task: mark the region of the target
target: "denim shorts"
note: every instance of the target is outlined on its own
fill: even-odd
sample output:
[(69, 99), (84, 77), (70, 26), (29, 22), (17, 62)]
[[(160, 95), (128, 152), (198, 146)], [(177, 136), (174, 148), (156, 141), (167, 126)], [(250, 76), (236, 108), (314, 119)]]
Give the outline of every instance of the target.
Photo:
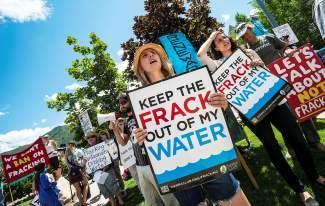
[(180, 205), (189, 206), (197, 206), (201, 202), (205, 201), (205, 198), (208, 198), (211, 202), (217, 203), (230, 200), (240, 189), (240, 185), (238, 180), (231, 174), (220, 176), (211, 181), (205, 183), (199, 186), (174, 193), (175, 197), (179, 200)]
[(202, 184), (202, 186), (206, 193), (208, 199), (216, 203), (220, 202), (221, 201), (227, 201), (231, 199), (240, 189), (240, 184), (238, 180), (234, 177), (232, 173), (230, 173), (230, 174), (217, 177), (217, 178), (209, 182)]

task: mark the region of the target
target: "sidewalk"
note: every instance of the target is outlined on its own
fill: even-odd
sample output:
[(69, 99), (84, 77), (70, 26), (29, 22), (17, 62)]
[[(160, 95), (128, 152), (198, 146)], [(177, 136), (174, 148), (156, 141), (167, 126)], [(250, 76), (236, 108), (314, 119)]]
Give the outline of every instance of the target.
[[(87, 202), (88, 204), (92, 206), (102, 206), (106, 205), (106, 204), (108, 200), (105, 200), (103, 196), (100, 194), (99, 189), (96, 183), (94, 181), (92, 184), (90, 180), (89, 183), (91, 195), (91, 197)], [(71, 200), (64, 205), (66, 206), (78, 206), (80, 205), (78, 199), (75, 194), (72, 202)], [(70, 199), (70, 196), (69, 197)]]

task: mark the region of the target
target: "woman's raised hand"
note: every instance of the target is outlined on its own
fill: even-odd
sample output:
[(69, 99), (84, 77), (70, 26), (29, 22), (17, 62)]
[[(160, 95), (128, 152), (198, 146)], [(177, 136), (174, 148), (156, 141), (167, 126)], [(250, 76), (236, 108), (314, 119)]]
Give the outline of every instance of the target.
[(213, 31), (210, 35), (209, 39), (214, 40), (219, 33), (222, 33), (219, 31)]

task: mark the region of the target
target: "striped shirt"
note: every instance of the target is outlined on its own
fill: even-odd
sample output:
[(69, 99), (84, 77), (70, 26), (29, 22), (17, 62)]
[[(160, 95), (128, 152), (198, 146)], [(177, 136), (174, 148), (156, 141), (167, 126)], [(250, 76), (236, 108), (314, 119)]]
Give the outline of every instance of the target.
[(131, 142), (132, 142), (134, 153), (136, 160), (136, 165), (140, 166), (144, 166), (149, 165), (149, 158), (146, 153), (144, 147), (144, 145), (139, 145), (139, 144), (135, 142), (134, 138), (133, 129), (135, 129), (137, 127), (136, 122), (134, 116), (129, 116), (127, 120), (124, 123), (124, 132), (128, 135)]

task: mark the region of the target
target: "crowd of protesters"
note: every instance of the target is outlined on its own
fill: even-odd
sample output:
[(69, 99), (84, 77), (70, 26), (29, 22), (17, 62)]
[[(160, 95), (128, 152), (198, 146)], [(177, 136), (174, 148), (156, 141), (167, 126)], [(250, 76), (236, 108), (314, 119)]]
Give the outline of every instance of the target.
[[(305, 172), (311, 181), (325, 185), (325, 178), (317, 173), (313, 158), (295, 117), (290, 110), (285, 100), (284, 100), (260, 122), (254, 126), (245, 116), (240, 115), (243, 122), (253, 131), (263, 144), (273, 164), (288, 184), (299, 196), (303, 203), (314, 204), (318, 204), (316, 200), (306, 191), (303, 184), (293, 172), (283, 155), (280, 147), (276, 139), (272, 128), (271, 123), (280, 131), (283, 137), (297, 155), (297, 159)], [(236, 28), (237, 37), (242, 38), (249, 44), (251, 49), (243, 48), (245, 53), (252, 59), (251, 66), (264, 66), (281, 57), (288, 45), (272, 35), (265, 35), (257, 38), (252, 31), (252, 26), (245, 23), (241, 23)], [(208, 68), (212, 71), (217, 68), (239, 47), (233, 39), (227, 36), (222, 31), (214, 31), (207, 40), (201, 47), (198, 54), (204, 64), (208, 65)], [(318, 148), (322, 150), (323, 145), (318, 141)], [(211, 57), (207, 55), (209, 50), (212, 51)], [(317, 133), (316, 129), (314, 132)]]
[[(138, 127), (127, 95), (123, 92), (117, 100), (121, 113), (125, 115), (125, 119), (121, 118), (108, 122), (106, 130), (88, 132), (83, 139), (87, 142), (86, 149), (104, 141), (107, 145), (112, 139), (117, 149), (131, 141), (136, 163), (128, 168), (147, 204), (151, 206), (175, 206), (179, 205), (192, 206), (213, 204), (218, 205), (235, 205), (241, 206), (252, 205), (240, 186), (239, 180), (231, 173), (219, 176), (213, 180), (182, 191), (161, 195), (157, 186), (150, 165), (150, 161), (143, 144), (148, 134), (146, 130)], [(291, 156), (295, 157), (311, 182), (325, 186), (325, 178), (317, 170), (309, 145), (325, 153), (325, 146), (321, 142), (315, 126), (313, 120), (308, 120), (300, 124), (284, 99), (260, 122), (254, 126), (244, 115), (239, 114), (242, 122), (252, 130), (262, 143), (272, 163), (292, 190), (296, 193), (304, 204), (315, 206), (319, 205), (316, 199), (308, 192), (300, 179), (293, 171), (282, 152), (271, 125), (275, 126), (281, 133), (290, 152)], [(199, 49), (198, 56), (212, 73), (216, 69), (240, 47), (252, 59), (250, 66), (258, 66), (265, 67), (273, 61), (286, 55), (291, 56), (296, 50), (288, 48), (288, 44), (271, 34), (256, 36), (253, 31), (253, 26), (246, 23), (240, 23), (235, 30), (237, 37), (242, 39), (245, 43), (243, 47), (238, 46), (235, 40), (220, 31), (214, 31)], [(147, 43), (138, 48), (134, 56), (133, 69), (139, 81), (145, 86), (165, 79), (174, 76), (173, 68), (164, 50), (160, 45), (153, 43)], [(56, 181), (62, 177), (62, 171), (56, 143), (47, 135), (41, 137), (46, 148), (49, 159), (49, 167), (53, 172), (54, 176), (49, 174), (44, 163), (36, 164), (33, 185), (34, 190), (39, 196), (40, 205), (63, 205), (59, 195), (59, 190), (56, 185)], [(91, 194), (89, 181), (93, 174), (86, 174), (86, 166), (87, 162), (82, 149), (78, 148), (76, 142), (71, 141), (65, 150), (64, 159), (68, 169), (67, 179), (74, 188), (81, 206), (85, 206)], [(124, 184), (120, 169), (120, 155), (114, 159), (110, 153), (111, 163), (100, 170), (109, 174), (103, 183), (97, 183), (100, 193), (113, 206), (127, 204), (124, 197)], [(231, 107), (223, 94), (214, 93), (209, 96), (208, 103), (214, 107), (220, 107), (226, 110), (226, 121), (234, 121), (234, 116)], [(2, 184), (0, 181), (0, 205), (5, 204), (1, 201), (3, 196)]]

